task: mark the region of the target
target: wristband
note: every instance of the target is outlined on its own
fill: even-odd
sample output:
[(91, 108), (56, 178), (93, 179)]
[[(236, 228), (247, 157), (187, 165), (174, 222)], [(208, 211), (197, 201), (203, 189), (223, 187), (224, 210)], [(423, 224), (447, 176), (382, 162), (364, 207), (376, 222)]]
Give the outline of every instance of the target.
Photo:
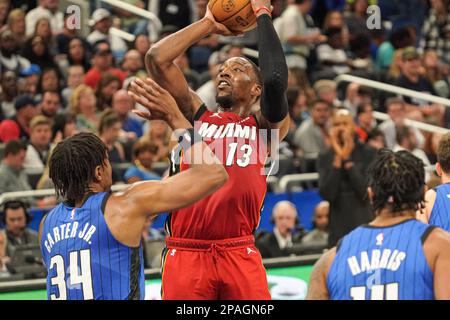
[(265, 6), (261, 6), (261, 7), (255, 10), (254, 12), (255, 16), (261, 11), (264, 10), (267, 12), (270, 17), (272, 17), (272, 13), (270, 9), (269, 8)]

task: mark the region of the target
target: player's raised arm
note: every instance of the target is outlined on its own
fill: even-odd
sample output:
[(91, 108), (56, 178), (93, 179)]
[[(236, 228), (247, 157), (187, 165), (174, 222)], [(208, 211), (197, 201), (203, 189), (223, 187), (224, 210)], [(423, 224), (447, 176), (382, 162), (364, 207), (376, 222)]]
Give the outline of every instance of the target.
[(195, 92), (190, 89), (182, 72), (177, 65), (173, 61), (190, 47), (205, 37), (215, 33), (227, 35), (231, 35), (231, 32), (224, 26), (215, 21), (208, 8), (205, 17), (175, 33), (168, 36), (155, 43), (149, 50), (146, 55), (145, 60), (147, 71), (156, 82), (170, 93), (175, 99), (180, 109), (186, 118), (190, 120), (202, 104), (202, 102)]
[(111, 197), (110, 201), (121, 202), (120, 207), (129, 212), (128, 215), (144, 218), (150, 215), (177, 209), (189, 205), (220, 188), (228, 180), (228, 175), (223, 166), (208, 147), (195, 132), (190, 123), (181, 113), (171, 95), (152, 80), (148, 79), (144, 81), (138, 80), (132, 83), (130, 95), (139, 103), (146, 107), (150, 113), (138, 111), (137, 114), (149, 120), (157, 119), (166, 121), (178, 136), (185, 153), (184, 159), (190, 164), (190, 169), (167, 179), (163, 181), (150, 181), (137, 183), (120, 194)]
[(260, 102), (261, 106), (261, 115), (259, 115), (261, 124), (267, 123), (267, 127), (274, 129), (280, 129), (280, 140), (286, 136), (289, 128), (288, 105), (286, 95), (288, 74), (288, 70), (284, 53), (280, 41), (272, 23), (271, 14), (271, 0), (251, 0), (252, 6), (257, 18), (257, 25), (259, 57), (259, 64), (263, 80), (263, 89)]

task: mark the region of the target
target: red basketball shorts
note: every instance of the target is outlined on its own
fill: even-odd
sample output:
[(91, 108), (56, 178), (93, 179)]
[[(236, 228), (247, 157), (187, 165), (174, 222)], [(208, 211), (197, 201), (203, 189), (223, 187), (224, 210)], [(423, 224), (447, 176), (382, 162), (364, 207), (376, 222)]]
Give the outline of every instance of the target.
[(254, 244), (253, 236), (218, 240), (205, 240), (183, 239), (170, 237), (166, 238), (166, 247), (163, 257), (162, 284), (162, 299), (167, 300), (270, 300), (271, 298), (268, 287), (266, 271), (263, 265), (261, 256)]

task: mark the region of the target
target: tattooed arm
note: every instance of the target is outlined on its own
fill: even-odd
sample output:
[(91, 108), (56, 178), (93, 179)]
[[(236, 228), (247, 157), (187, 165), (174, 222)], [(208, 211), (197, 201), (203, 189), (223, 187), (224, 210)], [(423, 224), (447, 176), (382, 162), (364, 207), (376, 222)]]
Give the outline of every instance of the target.
[(310, 282), (307, 295), (305, 300), (325, 300), (329, 299), (328, 288), (327, 289), (326, 278), (329, 270), (336, 253), (336, 248), (332, 248), (332, 249), (323, 254), (319, 260), (315, 264), (311, 275)]

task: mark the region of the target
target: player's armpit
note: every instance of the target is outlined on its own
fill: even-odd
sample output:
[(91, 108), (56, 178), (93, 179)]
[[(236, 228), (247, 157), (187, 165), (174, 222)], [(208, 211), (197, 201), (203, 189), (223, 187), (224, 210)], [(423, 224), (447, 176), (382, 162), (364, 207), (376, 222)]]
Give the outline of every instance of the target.
[(430, 251), (437, 251), (435, 256), (434, 265), (431, 266), (434, 276), (434, 291), (435, 299), (440, 300), (450, 300), (450, 234), (443, 230), (436, 227), (430, 234), (428, 242), (429, 246), (427, 247), (434, 247), (430, 250), (426, 250), (429, 248), (425, 247), (424, 248), (428, 257)]
[(281, 141), (285, 138), (288, 133), (290, 125), (290, 120), (291, 122), (290, 116), (288, 115), (281, 121), (276, 123), (272, 123), (267, 120), (264, 116), (260, 110), (255, 113), (256, 118), (261, 129), (279, 130), (278, 133), (278, 137), (279, 141)]
[(326, 278), (330, 267), (336, 253), (336, 248), (332, 248), (321, 256), (321, 257), (316, 263), (311, 274), (310, 282), (307, 295), (305, 300), (325, 300), (329, 299), (329, 295), (327, 286), (326, 282)]

